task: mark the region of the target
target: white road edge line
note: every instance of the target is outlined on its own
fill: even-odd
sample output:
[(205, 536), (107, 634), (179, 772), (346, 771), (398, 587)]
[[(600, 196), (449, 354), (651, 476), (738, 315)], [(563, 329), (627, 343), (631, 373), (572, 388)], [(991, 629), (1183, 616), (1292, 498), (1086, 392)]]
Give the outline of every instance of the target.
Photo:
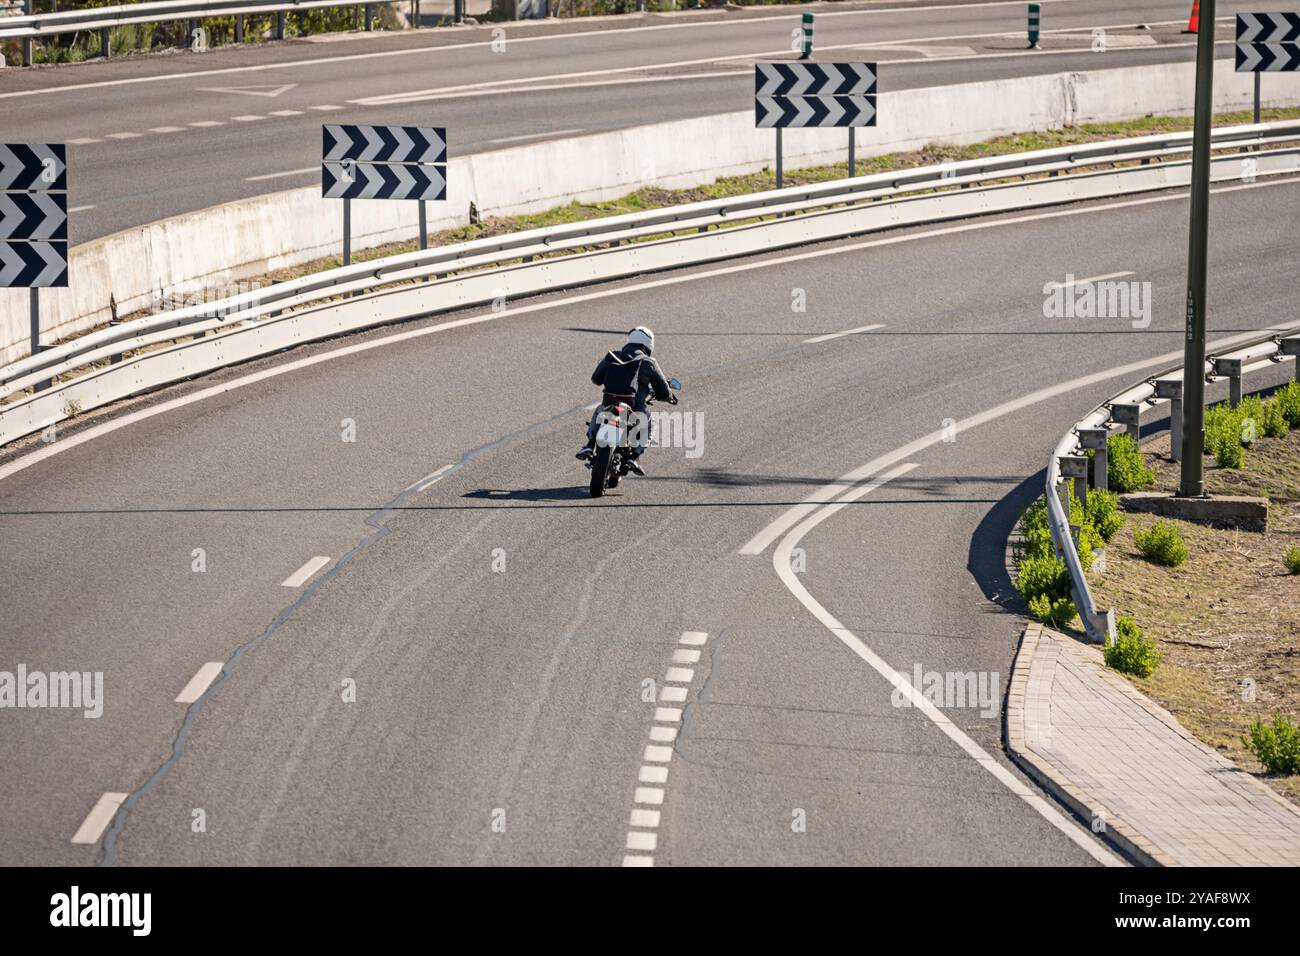
[(201, 667), (186, 685), (174, 701), (175, 703), (192, 704), (200, 698), (224, 668), (224, 662), (208, 662)]
[(1045, 285), (1044, 292), (1055, 289), (1066, 289), (1081, 284), (1125, 277), (1137, 274), (1132, 271), (1126, 271), (1074, 279), (1068, 282), (1050, 282)]
[[(1062, 208), (1027, 215), (972, 222), (761, 259), (718, 268), (568, 296), (494, 312), (490, 311), (341, 347), (278, 365), (117, 417), (37, 448), (0, 467), (0, 481), (62, 452), (148, 418), (327, 361), (466, 326), (617, 296), (784, 264), (861, 251), (866, 249), (1047, 219), (1085, 215), (1164, 202), (1186, 202), (1186, 194), (1181, 193), (1133, 199), (1076, 208)], [(1296, 186), (1296, 179), (1281, 179), (1214, 188), (1214, 194), (1280, 186)], [(1115, 376), (1166, 362), (1182, 355), (1181, 351), (1115, 370)], [(760, 548), (758, 544), (766, 532), (761, 532), (739, 552), (757, 555), (782, 532), (774, 529)], [(1252, 337), (1257, 333), (1244, 333), (1217, 341), (1219, 347)], [(1074, 388), (1093, 383), (1090, 378), (1065, 384)], [(820, 497), (815, 493), (807, 501), (826, 501), (839, 491)], [(1096, 380), (1112, 377), (1109, 373)]]
[(122, 803), (127, 799), (128, 794), (122, 793), (106, 792), (101, 796), (74, 835), (71, 840), (72, 844), (93, 845), (98, 843), (103, 833), (113, 819)]
[(298, 588), (330, 562), (330, 558), (326, 556), (315, 556), (308, 561), (296, 572), (282, 582), (282, 587)]
[(843, 331), (821, 335), (804, 340), (802, 344), (815, 344), (839, 338), (863, 333), (885, 328), (885, 324), (873, 324)]
[(792, 551), (806, 533), (849, 502), (865, 496), (889, 481), (918, 467), (915, 463), (904, 463), (877, 477), (808, 517), (787, 533), (773, 553), (772, 562), (777, 575), (795, 598), (848, 648), (888, 681), (945, 734), (994, 777), (1094, 859), (1108, 866), (1126, 865), (1119, 858), (1084, 834), (1081, 828), (1001, 765), (924, 696), (908, 679), (896, 671), (827, 611), (804, 587), (793, 570)]
[(246, 177), (245, 181), (250, 182), (254, 182), (319, 172), (321, 167), (318, 163), (315, 166), (275, 173)]

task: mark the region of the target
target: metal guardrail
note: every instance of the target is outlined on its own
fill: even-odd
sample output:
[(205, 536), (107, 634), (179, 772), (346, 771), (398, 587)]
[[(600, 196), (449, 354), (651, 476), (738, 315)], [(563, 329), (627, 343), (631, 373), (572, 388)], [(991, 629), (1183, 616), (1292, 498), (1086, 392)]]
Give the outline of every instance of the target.
[[(1114, 610), (1098, 608), (1077, 554), (1067, 509), (1057, 492), (1063, 481), (1061, 463), (1076, 463), (1087, 448), (1084, 440), (1095, 435), (1099, 439), (1122, 427), (1138, 438), (1141, 408), (1171, 403), (1171, 438), (1181, 438), (1181, 426), (1183, 366), (1179, 365), (1154, 375), (1104, 401), (1076, 423), (1055, 447), (1047, 468), (1045, 485), (1049, 524), (1055, 551), (1065, 562), (1070, 577), (1072, 597), (1089, 639), (1095, 643), (1109, 643), (1115, 636)], [(1241, 378), (1246, 372), (1296, 359), (1296, 378), (1300, 380), (1300, 328), (1299, 322), (1276, 329), (1238, 335), (1218, 343), (1207, 356), (1203, 373), (1208, 384), (1226, 377), (1230, 380), (1230, 401), (1234, 406), (1241, 401)], [(1099, 448), (1094, 487), (1104, 487), (1105, 460)], [(1171, 443), (1174, 461), (1181, 456), (1178, 440)]]
[[(273, 287), (110, 326), (0, 368), (0, 416), (0, 444), (118, 399), (288, 347), (374, 326), (541, 292), (890, 228), (1184, 185), (1189, 181), (1191, 133), (1178, 133), (1050, 149), (796, 187), (533, 230), (381, 258), (295, 279)], [(1216, 130), (1215, 150), (1249, 150), (1254, 173), (1261, 176), (1300, 172), (1300, 120)], [(1241, 156), (1221, 153), (1216, 158), (1217, 178), (1239, 177)], [(41, 391), (25, 392), (70, 372), (78, 375)], [(95, 365), (138, 350), (145, 350), (113, 365)]]

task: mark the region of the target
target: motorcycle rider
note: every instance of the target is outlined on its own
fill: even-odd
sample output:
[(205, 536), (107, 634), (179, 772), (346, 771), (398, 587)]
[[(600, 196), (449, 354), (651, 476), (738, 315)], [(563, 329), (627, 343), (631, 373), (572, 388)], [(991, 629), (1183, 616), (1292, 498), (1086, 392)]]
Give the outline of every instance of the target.
[(589, 459), (594, 450), (597, 422), (602, 407), (620, 402), (631, 405), (636, 423), (642, 426), (633, 433), (643, 433), (630, 451), (627, 462), (628, 469), (639, 476), (647, 474), (638, 460), (651, 438), (650, 418), (646, 412), (647, 399), (652, 394), (657, 401), (678, 402), (652, 355), (655, 334), (649, 329), (639, 325), (629, 332), (625, 344), (620, 350), (607, 352), (597, 365), (591, 377), (593, 383), (603, 388), (602, 402), (593, 413), (588, 429), (588, 442), (575, 456), (581, 460)]

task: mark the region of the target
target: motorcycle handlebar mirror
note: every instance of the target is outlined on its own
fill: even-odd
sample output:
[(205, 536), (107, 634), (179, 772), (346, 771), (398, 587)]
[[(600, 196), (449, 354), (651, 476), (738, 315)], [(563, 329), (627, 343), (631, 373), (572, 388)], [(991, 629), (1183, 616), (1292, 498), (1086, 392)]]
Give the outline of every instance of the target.
[(675, 378), (670, 378), (667, 383), (671, 389), (680, 391), (683, 388), (679, 380)]

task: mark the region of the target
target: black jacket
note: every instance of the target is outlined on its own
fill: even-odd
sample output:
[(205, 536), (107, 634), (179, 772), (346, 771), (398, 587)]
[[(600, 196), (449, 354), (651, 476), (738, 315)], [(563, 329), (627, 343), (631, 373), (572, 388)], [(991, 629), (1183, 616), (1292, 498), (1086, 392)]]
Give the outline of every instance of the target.
[(656, 361), (638, 345), (630, 343), (617, 352), (610, 351), (601, 359), (592, 375), (593, 383), (603, 387), (607, 400), (614, 398), (630, 403), (635, 410), (645, 409), (647, 397), (652, 393), (658, 401), (671, 401), (672, 393)]

